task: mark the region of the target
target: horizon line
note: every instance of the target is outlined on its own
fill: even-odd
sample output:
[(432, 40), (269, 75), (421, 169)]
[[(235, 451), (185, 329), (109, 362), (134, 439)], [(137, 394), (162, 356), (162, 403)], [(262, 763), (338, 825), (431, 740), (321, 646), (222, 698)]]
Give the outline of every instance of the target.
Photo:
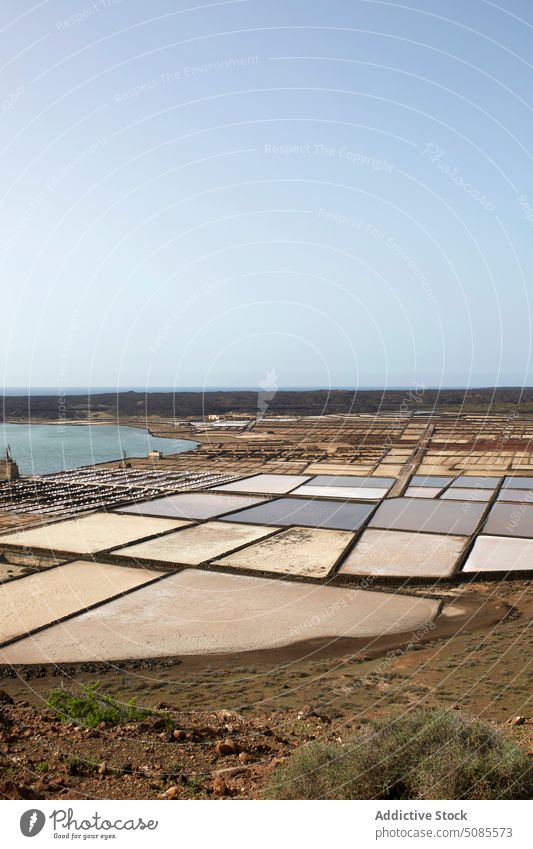
[(171, 394), (187, 392), (198, 394), (216, 392), (259, 392), (264, 391), (275, 392), (290, 392), (319, 391), (324, 392), (345, 391), (356, 392), (369, 391), (380, 392), (410, 390), (416, 389), (420, 391), (475, 391), (484, 390), (499, 391), (513, 389), (525, 391), (529, 389), (533, 389), (533, 385), (515, 384), (511, 383), (497, 386), (488, 384), (470, 385), (453, 384), (443, 385), (424, 385), (412, 383), (413, 384), (397, 384), (388, 386), (378, 385), (368, 385), (356, 387), (345, 385), (326, 386), (316, 385), (307, 385), (280, 387), (240, 386), (211, 386), (207, 387), (193, 386), (184, 386), (176, 387), (160, 386), (142, 387), (136, 386), (114, 387), (109, 386), (83, 387), (76, 386), (68, 387), (39, 386), (27, 387), (15, 386), (3, 387), (0, 393), (3, 397), (12, 397), (22, 395), (30, 395), (37, 392), (63, 396), (74, 395), (139, 393), (162, 393)]

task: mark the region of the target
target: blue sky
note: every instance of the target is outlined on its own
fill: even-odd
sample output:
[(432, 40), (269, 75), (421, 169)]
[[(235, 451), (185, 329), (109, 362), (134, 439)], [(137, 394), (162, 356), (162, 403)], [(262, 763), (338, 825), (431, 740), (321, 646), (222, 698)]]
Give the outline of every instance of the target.
[(0, 260), (4, 285), (0, 355), (5, 386), (367, 386), (532, 385), (530, 292), (533, 261), (532, 67), (533, 7), (526, 0), (377, 2), (373, 0), (193, 2), (109, 0), (34, 3), (4, 0), (0, 14), (2, 81), (0, 117)]

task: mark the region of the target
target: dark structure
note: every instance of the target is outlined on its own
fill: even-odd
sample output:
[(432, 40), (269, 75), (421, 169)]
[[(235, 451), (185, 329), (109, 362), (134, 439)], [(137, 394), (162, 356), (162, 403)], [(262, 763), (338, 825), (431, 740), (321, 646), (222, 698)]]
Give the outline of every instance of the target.
[(0, 461), (0, 481), (16, 481), (20, 476), (18, 466), (12, 457), (10, 447), (7, 446), (4, 457)]

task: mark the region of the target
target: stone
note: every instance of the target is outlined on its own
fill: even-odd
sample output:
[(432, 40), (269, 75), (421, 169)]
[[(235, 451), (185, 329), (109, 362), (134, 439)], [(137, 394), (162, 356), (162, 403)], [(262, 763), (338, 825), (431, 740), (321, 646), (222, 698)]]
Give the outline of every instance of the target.
[(174, 799), (179, 798), (180, 789), (178, 785), (174, 785), (166, 790), (163, 796), (166, 799), (170, 800)]
[(226, 783), (223, 777), (218, 775), (214, 778), (212, 786), (213, 792), (217, 795), (222, 796), (226, 795), (227, 789)]
[(218, 742), (215, 748), (218, 754), (223, 755), (237, 754), (239, 751), (239, 746), (235, 742), (235, 741), (229, 738), (225, 738), (224, 740)]

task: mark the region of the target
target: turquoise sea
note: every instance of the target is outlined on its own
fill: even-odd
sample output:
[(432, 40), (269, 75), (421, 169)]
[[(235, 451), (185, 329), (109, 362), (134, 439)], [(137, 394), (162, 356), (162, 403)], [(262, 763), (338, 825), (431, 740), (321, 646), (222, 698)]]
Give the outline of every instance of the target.
[(0, 450), (2, 454), (8, 445), (22, 475), (44, 474), (122, 458), (124, 450), (128, 457), (144, 457), (151, 450), (158, 450), (168, 455), (194, 449), (197, 443), (186, 440), (153, 437), (144, 429), (124, 426), (15, 424), (0, 423)]

